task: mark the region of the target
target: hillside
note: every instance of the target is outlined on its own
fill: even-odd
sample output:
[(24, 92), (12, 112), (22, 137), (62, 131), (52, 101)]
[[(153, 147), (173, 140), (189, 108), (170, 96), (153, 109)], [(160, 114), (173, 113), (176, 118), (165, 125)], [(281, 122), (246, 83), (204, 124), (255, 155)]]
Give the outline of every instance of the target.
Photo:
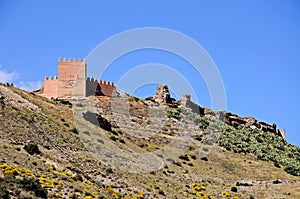
[(7, 85), (0, 85), (0, 198), (161, 198), (300, 198), (300, 148), (287, 143), (274, 125), (269, 125), (255, 120), (251, 125), (233, 114), (227, 113), (216, 113), (185, 101), (176, 101), (158, 90), (156, 96), (142, 99), (123, 94), (118, 97), (97, 96), (71, 101), (50, 99)]

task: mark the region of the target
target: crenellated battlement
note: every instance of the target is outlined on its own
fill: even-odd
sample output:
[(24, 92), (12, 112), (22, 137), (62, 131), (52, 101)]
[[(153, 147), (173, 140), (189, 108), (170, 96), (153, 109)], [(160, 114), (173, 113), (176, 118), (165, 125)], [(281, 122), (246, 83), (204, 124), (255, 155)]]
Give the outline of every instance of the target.
[(53, 76), (45, 77), (44, 80), (43, 91), (43, 95), (49, 98), (53, 97), (56, 98), (68, 98), (74, 96), (84, 96), (97, 95), (116, 96), (116, 88), (113, 82), (105, 81), (93, 78), (94, 77), (86, 77), (86, 69), (87, 65), (86, 63), (86, 59), (77, 58), (58, 58), (58, 76)]
[(84, 62), (85, 64), (86, 60), (84, 57), (83, 59), (79, 58), (75, 59), (77, 58), (69, 58), (63, 57), (65, 58), (58, 58), (58, 62), (61, 63), (83, 63)]
[(50, 77), (46, 77), (44, 78), (43, 89), (44, 94), (43, 92), (43, 94), (44, 96), (49, 98), (54, 97), (58, 97), (58, 81), (59, 83), (57, 76), (48, 76)]
[(50, 76), (48, 77), (44, 77), (44, 81), (54, 80), (58, 80), (58, 77), (56, 76), (52, 76), (54, 77)]
[(86, 81), (89, 82), (95, 83), (99, 83), (101, 85), (105, 85), (115, 87), (113, 82), (111, 82), (103, 80), (96, 79), (92, 77), (87, 77)]
[(102, 85), (106, 85), (110, 86), (115, 87), (113, 82), (106, 81), (104, 80), (105, 81), (100, 80), (99, 84)]
[(92, 95), (99, 95), (114, 96), (116, 93), (116, 87), (115, 87), (113, 82), (105, 81), (93, 78), (94, 77), (88, 77), (86, 80), (86, 94), (87, 96)]
[(93, 78), (87, 77), (86, 81), (88, 82), (97, 83), (100, 81), (97, 79), (95, 79), (92, 77)]

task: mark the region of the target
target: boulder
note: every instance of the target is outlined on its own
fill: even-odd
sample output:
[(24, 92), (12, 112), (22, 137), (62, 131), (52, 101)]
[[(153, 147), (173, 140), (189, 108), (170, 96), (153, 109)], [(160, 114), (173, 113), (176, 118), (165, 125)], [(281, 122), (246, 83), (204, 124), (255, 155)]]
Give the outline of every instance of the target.
[(212, 110), (207, 108), (203, 108), (203, 112), (205, 116), (206, 117), (210, 118), (211, 116), (215, 116), (215, 112)]
[(251, 126), (255, 124), (257, 122), (256, 119), (250, 116), (249, 116), (242, 118), (246, 121), (246, 125), (248, 126)]
[(109, 121), (104, 118), (99, 114), (98, 114), (90, 111), (86, 111), (88, 112), (83, 113), (83, 118), (88, 121), (94, 125), (95, 125), (107, 131), (111, 131), (112, 130), (112, 126)]

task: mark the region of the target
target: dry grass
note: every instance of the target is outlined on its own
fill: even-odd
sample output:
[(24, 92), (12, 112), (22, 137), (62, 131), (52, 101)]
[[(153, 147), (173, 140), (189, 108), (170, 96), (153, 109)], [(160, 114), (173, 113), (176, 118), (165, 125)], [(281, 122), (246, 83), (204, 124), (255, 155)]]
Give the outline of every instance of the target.
[[(108, 132), (94, 126), (83, 120), (79, 119), (87, 132), (80, 131), (78, 135), (71, 130), (75, 127), (72, 110), (69, 106), (14, 88), (9, 88), (15, 93), (38, 107), (40, 111), (35, 111), (19, 106), (13, 107), (7, 103), (0, 111), (0, 161), (9, 165), (30, 170), (36, 179), (44, 178), (47, 180), (41, 180), (41, 184), (46, 187), (47, 183), (55, 183), (47, 188), (49, 197), (70, 197), (74, 194), (81, 198), (88, 196), (95, 198), (102, 196), (120, 198), (130, 197), (151, 198), (199, 198), (202, 193), (217, 198), (226, 198), (221, 194), (230, 193), (230, 197), (247, 198), (251, 196), (255, 198), (300, 198), (300, 178), (288, 174), (281, 168), (276, 168), (272, 162), (260, 161), (251, 155), (243, 155), (234, 153), (217, 146), (211, 149), (207, 156), (208, 161), (200, 159), (199, 151), (201, 142), (193, 140), (190, 148), (181, 154), (184, 158), (177, 158), (157, 170), (150, 173), (128, 173), (115, 168), (113, 162), (108, 158), (106, 163), (100, 160), (88, 150), (87, 143), (100, 147), (102, 142), (111, 144), (126, 151), (131, 151), (141, 154), (162, 149), (168, 142), (174, 139), (171, 131), (175, 134), (182, 129), (175, 118), (163, 118), (164, 127), (159, 126), (161, 131), (148, 137), (137, 137), (134, 130), (126, 132), (123, 128), (113, 127), (114, 132)], [(140, 119), (135, 121), (129, 120), (134, 125), (146, 124), (147, 118), (146, 101), (132, 100), (130, 104), (133, 118)], [(109, 107), (111, 99), (107, 97), (92, 97), (91, 100), (97, 100), (98, 109), (103, 111), (103, 116), (109, 120), (113, 120)], [(29, 142), (37, 143), (43, 155), (30, 155), (22, 148)], [(23, 189), (16, 184), (14, 188), (22, 190), (21, 195), (35, 197), (34, 193)], [(6, 176), (5, 171), (0, 170), (0, 177), (2, 180)], [(230, 191), (233, 186), (237, 187), (237, 192)], [(112, 141), (110, 136), (115, 136), (116, 140)], [(14, 178), (23, 178), (21, 174)], [(175, 108), (168, 107), (168, 110), (175, 110)], [(9, 182), (6, 188), (11, 189)], [(241, 182), (241, 186), (236, 185)]]

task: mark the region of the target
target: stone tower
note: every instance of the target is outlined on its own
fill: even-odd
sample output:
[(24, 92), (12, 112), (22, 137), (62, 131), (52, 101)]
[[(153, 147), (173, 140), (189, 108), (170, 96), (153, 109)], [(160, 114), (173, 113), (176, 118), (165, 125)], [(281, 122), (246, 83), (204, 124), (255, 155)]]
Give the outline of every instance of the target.
[(116, 96), (116, 88), (112, 82), (104, 81), (92, 78), (87, 78), (86, 75), (87, 68), (87, 64), (85, 59), (81, 60), (80, 58), (76, 59), (75, 57), (74, 59), (68, 58), (69, 59), (63, 58), (64, 59), (58, 58), (58, 77), (54, 76), (55, 77), (45, 77), (44, 82), (42, 88), (38, 92), (42, 95), (48, 98), (70, 98), (74, 96), (81, 97), (95, 95)]
[(86, 61), (85, 59), (81, 60), (79, 57), (77, 61), (75, 57), (72, 61), (69, 57), (67, 61), (65, 57), (63, 60), (59, 58), (58, 61), (58, 97), (63, 98), (71, 96), (85, 96), (86, 90)]
[(64, 58), (63, 59), (59, 58), (58, 61), (58, 77), (54, 76), (52, 79), (51, 75), (48, 79), (47, 76), (44, 80), (43, 89), (43, 96), (49, 98), (53, 97), (54, 98), (70, 98), (73, 96), (85, 96), (86, 92), (86, 63), (85, 59), (81, 60), (79, 57), (78, 59), (74, 58), (73, 60)]

